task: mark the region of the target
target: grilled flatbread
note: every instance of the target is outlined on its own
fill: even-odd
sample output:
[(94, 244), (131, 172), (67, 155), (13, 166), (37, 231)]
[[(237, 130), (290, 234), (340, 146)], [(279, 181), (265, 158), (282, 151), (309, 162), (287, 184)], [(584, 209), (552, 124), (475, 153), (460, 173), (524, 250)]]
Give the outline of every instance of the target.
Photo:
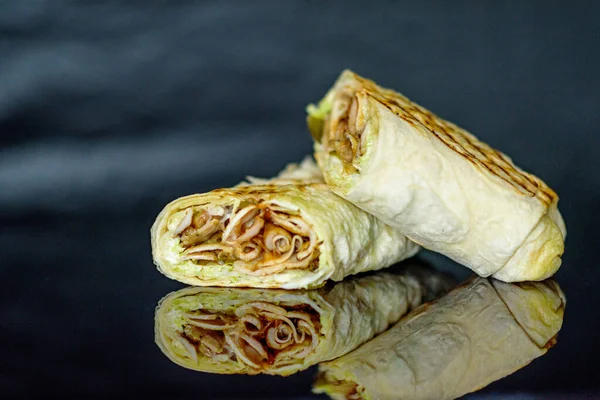
[(565, 224), (557, 208), (558, 196), (541, 179), (518, 168), (509, 157), (487, 145), (465, 130), (441, 118), (396, 92), (386, 89), (349, 71), (344, 71), (330, 90), (317, 106), (308, 106), (308, 125), (315, 140), (315, 156), (329, 186), (337, 194), (406, 234), (409, 238), (427, 248), (446, 255), (484, 277), (491, 276), (504, 281), (542, 280), (553, 275), (560, 266), (566, 234)]
[(278, 176), (271, 180), (252, 178), (236, 187), (182, 197), (168, 204), (159, 215), (151, 230), (153, 258), (160, 271), (168, 277), (191, 285), (212, 286), (281, 288), (287, 289), (320, 287), (328, 280), (340, 281), (348, 275), (384, 268), (415, 254), (419, 247), (408, 239), (402, 233), (336, 195), (322, 181), (322, 177), (314, 161), (306, 160), (300, 165), (290, 165)]

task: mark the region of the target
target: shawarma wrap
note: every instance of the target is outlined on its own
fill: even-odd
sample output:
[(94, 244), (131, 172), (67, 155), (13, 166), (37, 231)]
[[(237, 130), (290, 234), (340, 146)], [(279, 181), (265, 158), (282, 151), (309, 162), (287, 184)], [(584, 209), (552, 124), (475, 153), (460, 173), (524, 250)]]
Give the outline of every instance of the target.
[(380, 269), (412, 256), (418, 251), (418, 246), (406, 238), (402, 233), (336, 195), (326, 186), (316, 164), (308, 159), (301, 164), (288, 166), (279, 176), (271, 180), (249, 178), (250, 182), (235, 187), (182, 197), (168, 204), (159, 215), (151, 230), (153, 259), (160, 271), (168, 277), (191, 285), (204, 286), (257, 287), (294, 289), (319, 287), (329, 279), (339, 281), (347, 276), (361, 272)]
[(163, 298), (157, 308), (155, 319), (155, 335), (158, 346), (173, 362), (193, 370), (224, 374), (257, 374), (288, 375), (320, 362), (338, 357), (350, 351), (384, 330), (416, 306), (448, 291), (453, 283), (451, 278), (424, 267), (414, 266), (399, 273), (380, 272), (311, 291), (297, 290), (218, 288), (185, 288)]
[(308, 125), (315, 141), (315, 156), (328, 184), (335, 193), (405, 233), (409, 238), (427, 248), (441, 253), (470, 268), (482, 277), (490, 276), (507, 282), (544, 279), (553, 275), (560, 266), (566, 234), (565, 224), (557, 208), (558, 196), (541, 179), (518, 168), (509, 157), (487, 145), (465, 130), (437, 116), (398, 93), (384, 88), (349, 71), (344, 71), (320, 103), (308, 107)]
[(336, 400), (453, 399), (481, 388), (516, 371), (547, 352), (556, 342), (557, 333), (561, 329), (566, 300), (557, 283), (552, 280), (511, 284), (479, 277), (459, 287), (437, 301), (417, 308), (389, 330), (352, 352), (338, 359), (320, 365), (318, 378), (313, 389), (316, 393), (325, 393)]

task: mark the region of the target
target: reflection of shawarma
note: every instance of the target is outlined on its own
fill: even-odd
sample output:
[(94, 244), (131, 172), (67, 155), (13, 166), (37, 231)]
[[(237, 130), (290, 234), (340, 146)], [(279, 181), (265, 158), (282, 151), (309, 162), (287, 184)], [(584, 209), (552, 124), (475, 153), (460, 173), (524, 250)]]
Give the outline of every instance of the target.
[(153, 257), (160, 271), (169, 277), (188, 284), (200, 286), (260, 287), (292, 289), (320, 287), (328, 280), (341, 281), (344, 277), (362, 272), (384, 268), (414, 255), (419, 247), (398, 231), (336, 195), (323, 183), (321, 174), (313, 160), (307, 159), (299, 165), (290, 165), (277, 177), (271, 180), (251, 178), (251, 183), (240, 184), (236, 187), (182, 197), (168, 204), (159, 215), (151, 230)]
[(217, 288), (186, 288), (170, 294), (161, 300), (156, 311), (155, 322), (156, 341), (161, 350), (174, 362), (184, 367), (200, 371), (225, 374), (237, 373), (289, 375), (323, 361), (342, 356), (386, 329), (415, 307), (448, 291), (453, 283), (451, 279), (424, 266), (410, 265), (395, 273), (383, 272), (349, 280), (314, 291), (296, 290)]
[(317, 393), (325, 393), (334, 399), (390, 400), (399, 398), (422, 399), (452, 399), (479, 389), (518, 370), (543, 354), (556, 343), (557, 332), (561, 329), (566, 298), (554, 280), (510, 284), (491, 279), (477, 278), (462, 285), (437, 301), (417, 308), (389, 330), (364, 345), (340, 358), (319, 365), (319, 374), (313, 390)]

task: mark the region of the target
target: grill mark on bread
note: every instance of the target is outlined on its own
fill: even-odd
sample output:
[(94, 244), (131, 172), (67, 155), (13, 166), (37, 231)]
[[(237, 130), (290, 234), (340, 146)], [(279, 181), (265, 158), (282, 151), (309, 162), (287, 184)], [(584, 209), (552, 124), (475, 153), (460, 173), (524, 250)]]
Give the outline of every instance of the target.
[(360, 84), (361, 88), (356, 90), (375, 99), (397, 116), (413, 126), (419, 125), (434, 136), (449, 148), (465, 158), (475, 165), (506, 182), (519, 193), (529, 197), (535, 197), (548, 206), (559, 198), (556, 193), (537, 177), (520, 170), (502, 153), (477, 139), (474, 135), (452, 123), (443, 119), (398, 93), (394, 91), (380, 87), (371, 81), (349, 72), (353, 78)]

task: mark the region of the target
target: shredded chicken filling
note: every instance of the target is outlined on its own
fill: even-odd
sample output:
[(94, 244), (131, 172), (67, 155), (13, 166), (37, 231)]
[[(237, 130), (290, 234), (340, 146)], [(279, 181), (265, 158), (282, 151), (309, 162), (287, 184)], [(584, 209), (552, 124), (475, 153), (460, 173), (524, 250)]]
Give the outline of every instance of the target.
[(348, 164), (351, 164), (355, 158), (364, 154), (364, 150), (366, 146), (364, 142), (366, 135), (362, 135), (362, 131), (358, 126), (357, 122), (358, 110), (358, 101), (356, 96), (351, 93), (343, 92), (337, 96), (334, 102), (332, 111), (328, 114), (324, 123), (323, 141), (326, 149), (337, 154), (340, 158)]
[(319, 253), (317, 239), (312, 227), (299, 216), (291, 213), (276, 204), (265, 202), (256, 204), (246, 203), (235, 210), (230, 206), (224, 207), (220, 206), (198, 209), (188, 208), (179, 224), (171, 230), (172, 235), (179, 237), (184, 249), (180, 260), (191, 260), (200, 265), (212, 262), (233, 264), (234, 270), (245, 274), (260, 276), (279, 273), (288, 269), (311, 269), (315, 267)]
[(191, 311), (184, 314), (185, 322), (177, 337), (171, 338), (180, 342), (190, 359), (197, 363), (199, 355), (221, 362), (229, 360), (238, 362), (258, 370), (283, 367), (301, 361), (316, 348), (319, 342), (320, 332), (319, 315), (309, 306), (284, 307), (264, 302), (252, 302), (239, 307), (229, 314), (208, 312), (204, 310)]

